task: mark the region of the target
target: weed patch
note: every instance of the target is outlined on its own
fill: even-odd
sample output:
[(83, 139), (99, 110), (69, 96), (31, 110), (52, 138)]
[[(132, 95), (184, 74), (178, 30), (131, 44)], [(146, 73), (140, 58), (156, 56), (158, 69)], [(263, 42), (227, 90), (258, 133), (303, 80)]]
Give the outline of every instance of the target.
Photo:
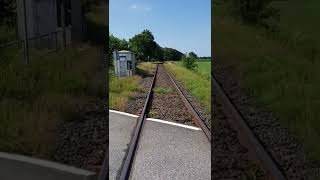
[(25, 64), (18, 58), (16, 58), (15, 50), (7, 51), (6, 54), (1, 54), (1, 57), (7, 57), (6, 62), (0, 64), (0, 151), (14, 152), (29, 155), (41, 157), (48, 157), (52, 152), (55, 136), (55, 130), (57, 122), (63, 120), (73, 120), (77, 119), (77, 115), (83, 106), (92, 98), (102, 96), (102, 87), (103, 82), (95, 79), (97, 70), (101, 67), (97, 49), (90, 47), (84, 47), (82, 48), (66, 49), (65, 51), (52, 54), (44, 54), (40, 52), (32, 54), (29, 64)]
[(173, 91), (173, 89), (169, 88), (158, 87), (154, 89), (154, 92), (161, 94), (167, 94)]

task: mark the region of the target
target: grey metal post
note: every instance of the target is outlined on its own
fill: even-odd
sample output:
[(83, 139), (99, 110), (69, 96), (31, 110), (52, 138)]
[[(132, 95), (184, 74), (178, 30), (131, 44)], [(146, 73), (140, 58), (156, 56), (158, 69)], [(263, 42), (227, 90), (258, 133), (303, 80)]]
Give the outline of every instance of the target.
[(61, 22), (63, 34), (63, 49), (67, 48), (66, 47), (66, 35), (65, 20), (65, 9), (64, 2), (66, 1), (62, 0), (61, 3), (60, 8), (61, 6)]
[(24, 41), (24, 59), (26, 64), (30, 63), (29, 62), (29, 53), (28, 38), (27, 20), (26, 5), (26, 0), (23, 0), (23, 4), (24, 18), (24, 34), (25, 32)]

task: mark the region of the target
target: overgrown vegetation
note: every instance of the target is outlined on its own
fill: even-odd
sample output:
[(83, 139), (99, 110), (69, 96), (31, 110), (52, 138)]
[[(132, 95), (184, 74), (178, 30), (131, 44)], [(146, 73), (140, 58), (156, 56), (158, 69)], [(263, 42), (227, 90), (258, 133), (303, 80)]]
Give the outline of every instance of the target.
[(271, 6), (270, 5), (273, 0), (233, 0), (233, 4), (234, 12), (237, 14), (239, 14), (243, 21), (249, 23), (257, 25), (261, 25), (269, 29), (272, 28), (273, 31), (276, 27), (276, 23), (278, 23), (274, 20), (277, 20), (279, 15), (278, 10)]
[[(320, 117), (319, 109), (320, 105), (319, 87), (320, 74), (319, 70), (320, 64), (319, 56), (312, 47), (317, 47), (310, 41), (300, 41), (302, 36), (311, 36), (306, 32), (302, 33), (304, 28), (303, 23), (309, 22), (310, 28), (314, 23), (306, 19), (297, 22), (293, 15), (298, 12), (299, 16), (310, 11), (310, 4), (313, 2), (314, 12), (312, 17), (316, 19), (320, 15), (316, 9), (320, 2), (311, 0), (309, 1), (292, 1), (282, 2), (287, 5), (280, 8), (280, 15), (287, 13), (286, 9), (290, 9), (294, 6), (294, 11), (290, 11), (292, 16), (287, 15), (286, 20), (281, 20), (279, 26), (281, 36), (276, 36), (265, 29), (254, 26), (245, 25), (231, 15), (231, 11), (228, 4), (220, 2), (214, 5), (215, 19), (214, 29), (215, 35), (214, 50), (217, 62), (224, 61), (223, 63), (232, 67), (240, 74), (239, 78), (252, 94), (257, 97), (259, 102), (272, 110), (279, 118), (282, 123), (296, 133), (307, 146), (310, 154), (319, 159), (320, 159), (320, 147), (317, 141), (320, 137), (320, 125), (319, 121)], [(298, 32), (288, 28), (289, 20), (300, 27)], [(315, 27), (314, 32), (320, 29)], [(302, 8), (307, 5), (309, 8)]]
[[(76, 47), (68, 48), (64, 51), (48, 53), (49, 49), (37, 49), (30, 47), (30, 59), (29, 64), (24, 64), (22, 56), (23, 52), (21, 47), (9, 47), (0, 49), (0, 151), (4, 151), (46, 158), (50, 158), (54, 150), (56, 134), (57, 123), (70, 120), (78, 120), (89, 102), (101, 97), (105, 94), (104, 89), (105, 84), (104, 79), (97, 78), (97, 74), (101, 72), (102, 65), (99, 49), (86, 44), (77, 44)], [(0, 2), (0, 44), (17, 39), (16, 38), (15, 28), (16, 24), (16, 0), (6, 0)], [(93, 6), (86, 10), (86, 19), (96, 23), (95, 29), (102, 21), (101, 8)], [(84, 0), (91, 4), (97, 0)], [(88, 29), (90, 29), (92, 24), (88, 24)]]
[(145, 91), (140, 83), (141, 81), (141, 76), (147, 76), (152, 75), (156, 67), (156, 65), (152, 63), (148, 62), (138, 63), (137, 69), (138, 75), (137, 75), (130, 77), (116, 77), (112, 71), (109, 75), (109, 108), (121, 111), (125, 111), (127, 107), (128, 102), (133, 95), (134, 93), (138, 92)]
[(137, 73), (142, 76), (153, 76), (154, 72), (156, 68), (156, 64), (149, 62), (142, 62), (138, 63), (138, 64), (136, 68)]
[(169, 88), (160, 87), (156, 87), (155, 89), (154, 87), (154, 92), (161, 94), (165, 94), (169, 93), (173, 91), (173, 89)]
[[(206, 76), (202, 76), (202, 75), (194, 71), (190, 70), (187, 69), (178, 63), (166, 62), (164, 65), (167, 70), (174, 75), (176, 79), (182, 82), (188, 91), (192, 96), (196, 97), (208, 113), (212, 112), (211, 111), (211, 78), (207, 79)], [(206, 72), (210, 74), (212, 72)]]
[(195, 70), (197, 67), (196, 59), (192, 57), (188, 57), (184, 56), (181, 61), (182, 61), (184, 66), (188, 69), (193, 70)]
[(76, 49), (67, 49), (66, 51), (55, 54), (33, 54), (32, 61), (27, 65), (21, 62), (20, 56), (13, 56), (9, 52), (10, 57), (5, 62), (1, 58), (0, 70), (0, 147), (0, 151), (14, 152), (43, 157), (48, 157), (52, 151), (54, 146), (55, 131), (57, 122), (61, 120), (76, 120), (86, 103), (92, 98), (102, 96), (104, 92), (103, 86), (103, 82), (95, 79), (96, 73), (100, 66), (100, 60), (96, 48), (84, 47)]
[(109, 109), (112, 109), (121, 111), (125, 111), (127, 107), (128, 102), (133, 93), (138, 91), (142, 91), (142, 89), (139, 83), (141, 79), (139, 76), (125, 77), (121, 77), (119, 78), (114, 76), (110, 76), (109, 81)]

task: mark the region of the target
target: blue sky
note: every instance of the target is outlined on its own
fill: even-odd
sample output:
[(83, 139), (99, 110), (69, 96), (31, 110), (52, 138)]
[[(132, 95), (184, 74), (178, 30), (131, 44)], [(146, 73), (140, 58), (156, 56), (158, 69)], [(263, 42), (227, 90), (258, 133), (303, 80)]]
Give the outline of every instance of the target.
[(119, 38), (128, 40), (130, 38), (146, 29), (150, 30), (153, 34), (157, 43), (162, 47), (169, 47), (174, 48), (184, 53), (192, 51), (196, 53), (199, 56), (211, 56), (211, 0), (109, 0), (109, 10), (110, 14), (109, 18), (109, 32)]

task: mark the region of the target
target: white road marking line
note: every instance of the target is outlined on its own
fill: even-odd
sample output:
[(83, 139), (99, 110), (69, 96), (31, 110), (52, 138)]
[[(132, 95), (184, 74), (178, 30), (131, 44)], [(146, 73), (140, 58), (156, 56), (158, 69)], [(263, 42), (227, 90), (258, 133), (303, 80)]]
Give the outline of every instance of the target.
[(135, 118), (139, 117), (139, 116), (132, 114), (131, 114), (124, 112), (113, 110), (109, 110), (109, 112), (120, 114), (132, 117), (137, 117)]
[(165, 121), (165, 120), (150, 118), (145, 119), (147, 120), (156, 122), (165, 123), (163, 124), (168, 124), (172, 125), (186, 128), (194, 130), (200, 130), (202, 129), (197, 127), (181, 124), (173, 122)]
[[(164, 120), (151, 118), (147, 118), (146, 120), (162, 123), (172, 125), (181, 127), (194, 130), (201, 130), (201, 128), (196, 127), (182, 124), (173, 122), (166, 121)], [(116, 114), (120, 114), (128, 116), (138, 118), (136, 117), (140, 117), (139, 116), (132, 114), (124, 112), (113, 110), (109, 110), (109, 112), (116, 113)]]

